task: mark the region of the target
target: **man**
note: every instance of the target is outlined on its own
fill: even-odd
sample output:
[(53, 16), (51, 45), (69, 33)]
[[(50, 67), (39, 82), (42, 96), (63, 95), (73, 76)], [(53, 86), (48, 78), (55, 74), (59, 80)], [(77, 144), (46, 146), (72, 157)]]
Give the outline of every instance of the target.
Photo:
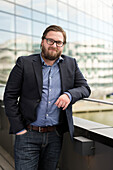
[(9, 77), (6, 87), (4, 96), (5, 110), (10, 122), (10, 133), (16, 134), (14, 151), (15, 149), (15, 170), (56, 170), (57, 165), (61, 149), (62, 143), (63, 133), (69, 131), (70, 133), (72, 139), (73, 137), (73, 131), (72, 108), (72, 104), (81, 99), (90, 95), (90, 89), (85, 79), (80, 71), (78, 67), (75, 59), (64, 55), (61, 55), (65, 44), (66, 44), (66, 34), (64, 30), (60, 27), (55, 25), (50, 25), (44, 32), (42, 37), (41, 48), (41, 54), (37, 54), (26, 56), (19, 57)]

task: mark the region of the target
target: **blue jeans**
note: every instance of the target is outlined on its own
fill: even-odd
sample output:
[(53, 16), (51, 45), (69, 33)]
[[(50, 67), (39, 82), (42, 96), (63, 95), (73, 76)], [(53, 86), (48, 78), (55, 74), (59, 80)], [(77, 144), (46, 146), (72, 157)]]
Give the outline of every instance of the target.
[(50, 132), (44, 133), (40, 133), (36, 131), (31, 130), (33, 131), (28, 130), (28, 132), (22, 135), (16, 135), (15, 142), (14, 150), (15, 152), (15, 170), (56, 170), (61, 150), (62, 144), (62, 136), (59, 135), (57, 131)]

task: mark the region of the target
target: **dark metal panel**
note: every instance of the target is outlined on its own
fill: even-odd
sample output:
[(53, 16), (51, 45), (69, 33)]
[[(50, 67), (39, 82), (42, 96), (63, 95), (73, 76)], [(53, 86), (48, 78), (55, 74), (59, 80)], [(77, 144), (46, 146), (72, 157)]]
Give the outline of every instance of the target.
[(79, 137), (74, 137), (74, 143), (73, 141), (74, 149), (77, 153), (78, 153), (83, 156), (94, 155), (94, 149), (95, 149), (94, 145), (94, 141), (89, 139), (82, 136), (77, 136)]

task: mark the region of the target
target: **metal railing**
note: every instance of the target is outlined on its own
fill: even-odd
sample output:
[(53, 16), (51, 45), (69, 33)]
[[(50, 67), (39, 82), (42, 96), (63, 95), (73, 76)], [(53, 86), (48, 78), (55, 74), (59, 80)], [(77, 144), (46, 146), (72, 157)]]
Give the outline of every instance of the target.
[(85, 99), (81, 99), (83, 100), (91, 102), (101, 103), (104, 104), (113, 105), (113, 102), (107, 101), (97, 99), (87, 98), (83, 98)]

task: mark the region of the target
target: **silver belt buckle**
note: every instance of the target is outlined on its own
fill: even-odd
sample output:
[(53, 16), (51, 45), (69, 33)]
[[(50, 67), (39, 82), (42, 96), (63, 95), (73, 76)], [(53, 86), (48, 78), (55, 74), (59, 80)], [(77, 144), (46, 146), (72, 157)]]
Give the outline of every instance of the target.
[(39, 127), (39, 132), (41, 132), (41, 127)]

